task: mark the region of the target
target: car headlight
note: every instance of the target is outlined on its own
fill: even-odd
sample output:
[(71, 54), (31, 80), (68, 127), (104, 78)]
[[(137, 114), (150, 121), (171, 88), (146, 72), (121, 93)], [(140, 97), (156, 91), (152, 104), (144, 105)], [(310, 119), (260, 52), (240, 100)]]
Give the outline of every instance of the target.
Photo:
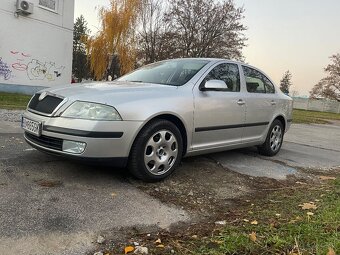
[(111, 106), (95, 103), (88, 102), (76, 101), (65, 110), (61, 115), (63, 117), (82, 119), (94, 120), (117, 121), (123, 120), (119, 114), (115, 108)]

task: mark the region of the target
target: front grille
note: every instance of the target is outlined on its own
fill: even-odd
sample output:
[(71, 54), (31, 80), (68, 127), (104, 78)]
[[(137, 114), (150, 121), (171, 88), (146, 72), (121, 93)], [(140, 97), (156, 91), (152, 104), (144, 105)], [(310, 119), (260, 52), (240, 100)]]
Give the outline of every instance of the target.
[(39, 136), (40, 137), (34, 135), (27, 132), (25, 132), (25, 137), (30, 141), (38, 145), (48, 148), (56, 150), (62, 151), (62, 149), (63, 139), (46, 136), (43, 135)]
[(40, 94), (39, 93), (34, 95), (29, 104), (29, 109), (35, 110), (35, 111), (47, 114), (51, 114), (56, 108), (63, 100), (64, 99), (55, 96), (49, 95), (48, 95), (43, 99), (40, 102), (39, 98)]

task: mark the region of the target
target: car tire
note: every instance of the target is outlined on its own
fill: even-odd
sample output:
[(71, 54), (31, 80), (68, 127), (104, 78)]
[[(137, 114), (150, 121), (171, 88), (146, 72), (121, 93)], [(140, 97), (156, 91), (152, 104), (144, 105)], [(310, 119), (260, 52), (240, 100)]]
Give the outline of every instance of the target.
[(273, 156), (277, 154), (279, 152), (282, 145), (284, 133), (284, 130), (282, 122), (276, 119), (277, 120), (274, 120), (270, 127), (265, 141), (262, 145), (258, 146), (258, 150), (261, 155), (269, 156)]
[(146, 124), (146, 126), (140, 131), (135, 140), (131, 149), (129, 160), (128, 167), (132, 175), (139, 179), (150, 182), (160, 181), (169, 176), (173, 172), (180, 162), (183, 154), (183, 140), (180, 132), (176, 125), (169, 121), (160, 119), (156, 119)]

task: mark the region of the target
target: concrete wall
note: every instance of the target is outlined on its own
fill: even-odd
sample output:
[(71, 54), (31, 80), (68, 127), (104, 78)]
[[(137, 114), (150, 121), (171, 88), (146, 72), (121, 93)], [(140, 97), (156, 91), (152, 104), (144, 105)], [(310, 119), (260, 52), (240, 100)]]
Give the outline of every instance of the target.
[(294, 102), (293, 107), (295, 109), (300, 109), (318, 111), (327, 112), (340, 113), (340, 102), (322, 99), (318, 100), (305, 98), (293, 98)]
[[(70, 83), (72, 73), (72, 54), (73, 32), (74, 0), (28, 0), (34, 4), (33, 14), (25, 16), (21, 15), (15, 15), (16, 7), (16, 0), (1, 0), (0, 11), (0, 90), (5, 91), (31, 93), (44, 87), (50, 87)], [(55, 10), (51, 10), (41, 5), (53, 6), (55, 3)]]

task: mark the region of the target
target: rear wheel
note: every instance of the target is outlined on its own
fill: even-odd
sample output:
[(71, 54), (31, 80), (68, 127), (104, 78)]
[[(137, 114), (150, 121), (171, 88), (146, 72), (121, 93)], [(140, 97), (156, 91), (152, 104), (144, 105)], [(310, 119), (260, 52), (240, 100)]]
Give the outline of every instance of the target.
[(273, 156), (277, 154), (279, 151), (282, 145), (284, 133), (283, 125), (281, 121), (277, 120), (274, 120), (274, 121), (270, 127), (267, 135), (266, 140), (261, 146), (258, 146), (259, 153), (263, 155), (269, 156)]
[(163, 179), (170, 175), (175, 169), (181, 160), (183, 151), (183, 143), (181, 134), (177, 127), (172, 122), (165, 120), (154, 120), (145, 126), (138, 135), (132, 147), (129, 160), (129, 170), (137, 178), (147, 181), (158, 181)]

